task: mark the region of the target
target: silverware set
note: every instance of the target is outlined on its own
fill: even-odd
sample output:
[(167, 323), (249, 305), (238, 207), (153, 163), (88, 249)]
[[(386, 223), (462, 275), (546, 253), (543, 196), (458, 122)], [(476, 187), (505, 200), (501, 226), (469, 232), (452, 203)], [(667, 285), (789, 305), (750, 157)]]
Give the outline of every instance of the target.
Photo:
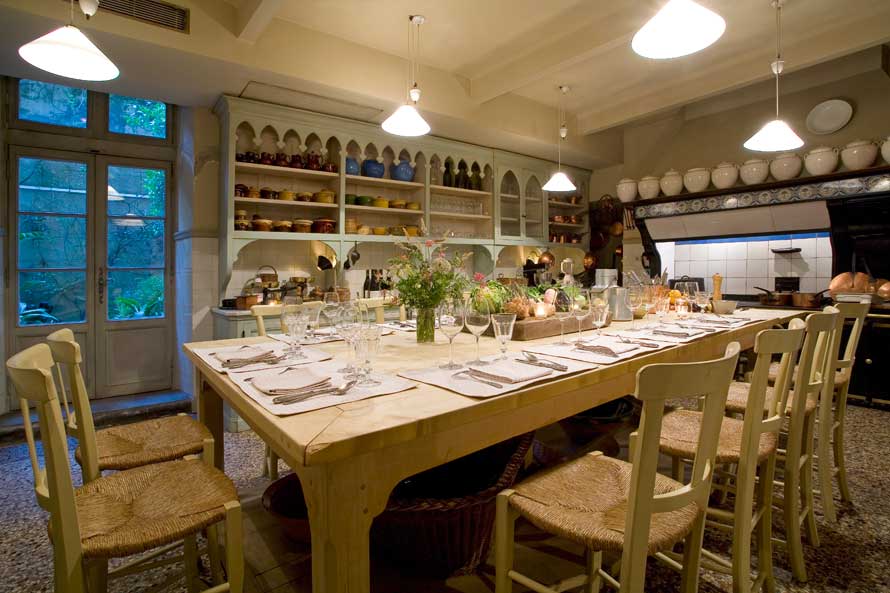
[(518, 362), (525, 364), (546, 368), (557, 371), (564, 372), (568, 370), (567, 366), (559, 363), (541, 358), (530, 352), (524, 351), (522, 353), (525, 358), (521, 359), (514, 359)]
[(467, 380), (471, 380), (480, 383), (499, 389), (503, 388), (502, 384), (488, 379), (477, 376), (475, 369), (469, 368), (457, 372), (452, 375), (452, 378)]
[(276, 364), (285, 360), (287, 356), (286, 354), (276, 355), (274, 351), (267, 351), (250, 358), (246, 358), (234, 360), (229, 360), (222, 363), (223, 368), (228, 369), (238, 369), (255, 364), (259, 364), (263, 363), (268, 364)]
[(351, 380), (339, 386), (332, 386), (329, 379), (321, 383), (310, 388), (299, 389), (286, 393), (282, 389), (282, 394), (273, 398), (272, 403), (282, 405), (297, 403), (313, 397), (324, 395), (331, 395), (340, 396), (344, 395), (356, 385), (357, 381)]
[(577, 344), (574, 349), (606, 356), (612, 358), (616, 358), (620, 355), (607, 346), (587, 344)]

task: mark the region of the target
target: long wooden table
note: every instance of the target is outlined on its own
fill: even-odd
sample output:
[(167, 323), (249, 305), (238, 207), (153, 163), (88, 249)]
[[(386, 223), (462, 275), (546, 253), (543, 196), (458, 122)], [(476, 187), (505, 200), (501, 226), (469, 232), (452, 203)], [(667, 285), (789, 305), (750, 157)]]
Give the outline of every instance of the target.
[[(216, 463), (223, 469), (223, 400), (298, 473), (308, 506), (311, 529), (313, 592), (318, 593), (366, 593), (370, 592), (369, 532), (373, 518), (382, 512), (395, 485), (405, 478), (515, 436), (536, 429), (634, 391), (636, 371), (650, 363), (704, 361), (721, 355), (729, 342), (738, 341), (743, 349), (752, 347), (756, 333), (777, 323), (784, 323), (801, 313), (787, 310), (747, 310), (743, 315), (759, 321), (738, 329), (711, 334), (688, 344), (678, 345), (632, 359), (533, 386), (491, 399), (472, 399), (432, 385), (418, 384), (417, 389), (286, 417), (272, 416), (235, 386), (227, 376), (214, 371), (194, 353), (194, 349), (261, 342), (267, 338), (250, 338), (185, 344), (183, 348), (193, 363), (199, 416), (216, 438)], [(374, 369), (385, 372), (427, 367), (447, 360), (447, 341), (418, 346), (412, 333), (399, 333), (383, 337)], [(455, 349), (459, 361), (470, 359), (473, 353), (472, 337), (464, 333), (456, 338)], [(342, 357), (346, 350), (342, 342), (317, 346)], [(511, 351), (520, 351), (525, 344), (554, 342), (558, 337), (510, 344)], [(482, 338), (483, 353), (496, 353), (496, 342), (490, 338)], [(630, 323), (614, 323), (612, 329), (626, 328)]]

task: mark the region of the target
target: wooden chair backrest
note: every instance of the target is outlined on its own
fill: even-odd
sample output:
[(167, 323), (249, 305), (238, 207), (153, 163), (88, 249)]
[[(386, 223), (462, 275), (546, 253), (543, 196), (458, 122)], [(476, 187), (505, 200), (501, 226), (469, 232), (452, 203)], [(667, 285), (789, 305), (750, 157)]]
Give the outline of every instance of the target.
[(301, 304), (293, 304), (283, 305), (279, 304), (273, 305), (255, 305), (251, 307), (250, 311), (256, 322), (259, 336), (267, 336), (264, 320), (264, 316), (279, 316), (284, 312), (297, 312), (301, 310), (310, 311), (314, 313), (319, 311), (323, 308), (324, 303), (320, 301), (312, 301)]
[(80, 344), (76, 341), (72, 330), (65, 328), (49, 334), (46, 339), (54, 360), (58, 378), (58, 392), (67, 409), (68, 394), (62, 371), (63, 366), (67, 371), (68, 379), (68, 388), (71, 392), (71, 398), (74, 408), (74, 417), (69, 413), (69, 420), (67, 426), (69, 433), (77, 439), (80, 447), (82, 474), (85, 484), (99, 477), (98, 456), (94, 422), (88, 393), (81, 368), (82, 358)]
[(858, 345), (870, 307), (869, 303), (837, 303), (833, 306), (838, 309), (845, 322), (849, 320), (853, 323), (842, 356), (838, 356), (837, 367), (845, 376), (845, 380), (849, 380), (850, 370), (855, 362), (855, 356)]
[(798, 429), (802, 430), (805, 419), (806, 399), (817, 399), (825, 383), (825, 371), (830, 362), (829, 354), (834, 344), (839, 316), (838, 310), (827, 306), (823, 312), (809, 314), (805, 320), (806, 334), (800, 356), (794, 383), (795, 396), (792, 401), (790, 416), (790, 432), (798, 435)]
[(376, 323), (384, 323), (385, 319), (385, 309), (384, 307), (385, 299), (381, 297), (374, 298), (362, 298), (356, 299), (356, 303), (362, 312), (369, 312), (373, 311)]
[[(34, 476), (36, 497), (40, 506), (49, 512), (52, 531), (57, 590), (68, 590), (66, 583), (82, 582), (83, 576), (81, 541), (68, 453), (66, 432), (64, 428), (58, 396), (53, 377), (53, 356), (47, 344), (37, 344), (26, 349), (8, 359), (6, 365), (9, 378), (19, 396), (24, 418), (28, 448)], [(40, 468), (28, 404), (33, 403), (36, 408), (43, 447), (44, 468)]]
[[(644, 402), (639, 427), (631, 436), (631, 459), (633, 466), (628, 495), (628, 505), (625, 523), (625, 544), (621, 562), (622, 590), (642, 591), (645, 571), (637, 568), (645, 565), (652, 514), (667, 512), (695, 503), (703, 510), (707, 507), (721, 423), (723, 418), (728, 390), (736, 367), (740, 348), (738, 343), (732, 342), (727, 346), (724, 357), (706, 362), (653, 364), (643, 367), (637, 374), (635, 397)], [(702, 423), (690, 482), (670, 493), (655, 495), (654, 489), (659, 458), (659, 444), (665, 401), (674, 398), (697, 398), (701, 400)]]

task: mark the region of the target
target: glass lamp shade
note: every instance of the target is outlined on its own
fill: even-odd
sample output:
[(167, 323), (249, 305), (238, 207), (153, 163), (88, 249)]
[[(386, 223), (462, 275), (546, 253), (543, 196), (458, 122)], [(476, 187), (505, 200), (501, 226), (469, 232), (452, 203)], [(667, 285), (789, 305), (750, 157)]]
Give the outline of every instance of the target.
[(119, 76), (119, 69), (76, 27), (68, 25), (59, 28), (43, 36), (20, 47), (19, 54), (24, 60), (36, 67), (56, 75), (80, 80), (95, 81), (111, 80)]
[(559, 171), (554, 174), (542, 188), (544, 191), (553, 192), (559, 192), (572, 191), (576, 190), (576, 186), (571, 181), (563, 172)]
[(691, 0), (671, 0), (636, 33), (632, 40), (632, 49), (641, 56), (654, 59), (668, 59), (688, 55), (704, 49), (718, 40), (724, 33), (726, 26), (725, 20), (721, 16)]
[(430, 132), (430, 127), (417, 111), (413, 105), (406, 104), (401, 106), (390, 116), (382, 123), (383, 130), (391, 134), (402, 136), (419, 136), (424, 135)]
[(804, 145), (803, 141), (790, 127), (787, 123), (782, 120), (777, 119), (771, 121), (766, 124), (755, 134), (744, 143), (744, 147), (749, 150), (764, 152), (773, 152), (797, 149)]

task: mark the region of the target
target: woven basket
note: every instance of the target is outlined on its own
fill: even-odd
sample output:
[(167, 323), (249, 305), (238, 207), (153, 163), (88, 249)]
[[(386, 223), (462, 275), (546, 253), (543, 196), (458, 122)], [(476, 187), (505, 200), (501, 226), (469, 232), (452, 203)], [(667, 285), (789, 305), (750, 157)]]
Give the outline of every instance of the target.
[(385, 510), (374, 522), (371, 533), (372, 553), (390, 563), (397, 563), (401, 570), (421, 571), (426, 576), (444, 578), (449, 576), (472, 573), (486, 560), (491, 541), (495, 512), (495, 497), (500, 491), (513, 485), (524, 465), (525, 456), (532, 442), (533, 432), (505, 442), (462, 459), (487, 465), (498, 462), (503, 469), (493, 483), (490, 479), (477, 491), (470, 494), (447, 498), (425, 497), (410, 497), (411, 488), (396, 490), (391, 497)]

